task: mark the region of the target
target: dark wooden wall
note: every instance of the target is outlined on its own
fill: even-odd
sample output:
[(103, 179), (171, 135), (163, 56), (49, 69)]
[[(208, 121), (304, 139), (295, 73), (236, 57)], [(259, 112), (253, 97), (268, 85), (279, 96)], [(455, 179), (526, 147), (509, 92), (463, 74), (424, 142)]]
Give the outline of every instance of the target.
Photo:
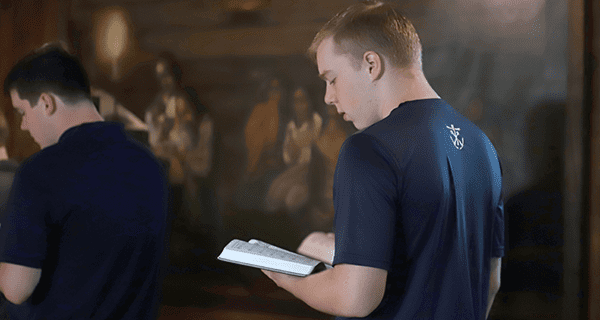
[[(47, 42), (60, 41), (67, 41), (67, 23), (68, 17), (63, 13), (68, 12), (70, 1), (48, 0), (31, 0), (15, 1), (0, 1), (0, 56), (0, 78), (4, 80), (12, 65), (25, 54)], [(0, 99), (0, 107), (5, 113), (10, 129), (9, 138), (7, 144), (7, 151), (9, 156), (20, 161), (39, 150), (39, 146), (35, 143), (28, 133), (19, 130), (20, 118), (12, 109), (12, 105), (8, 96), (3, 95)]]

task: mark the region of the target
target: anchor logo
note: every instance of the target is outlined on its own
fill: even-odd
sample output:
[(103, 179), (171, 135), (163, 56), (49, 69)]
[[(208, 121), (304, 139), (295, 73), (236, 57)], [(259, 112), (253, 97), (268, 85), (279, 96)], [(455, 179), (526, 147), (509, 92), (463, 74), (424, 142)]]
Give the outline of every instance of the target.
[(464, 138), (461, 137), (460, 140), (458, 137), (460, 133), (457, 131), (460, 131), (460, 128), (455, 128), (453, 124), (450, 125), (452, 126), (446, 126), (446, 128), (451, 129), (450, 134), (451, 134), (450, 138), (454, 146), (459, 150), (461, 150), (464, 146)]

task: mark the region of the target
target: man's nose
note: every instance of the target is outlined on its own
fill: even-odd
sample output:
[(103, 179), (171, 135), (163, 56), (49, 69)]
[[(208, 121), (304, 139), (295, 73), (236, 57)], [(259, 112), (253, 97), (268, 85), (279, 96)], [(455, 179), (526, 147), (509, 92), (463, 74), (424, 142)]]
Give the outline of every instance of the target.
[(335, 99), (334, 90), (327, 86), (324, 98), (325, 103), (328, 105), (335, 105)]

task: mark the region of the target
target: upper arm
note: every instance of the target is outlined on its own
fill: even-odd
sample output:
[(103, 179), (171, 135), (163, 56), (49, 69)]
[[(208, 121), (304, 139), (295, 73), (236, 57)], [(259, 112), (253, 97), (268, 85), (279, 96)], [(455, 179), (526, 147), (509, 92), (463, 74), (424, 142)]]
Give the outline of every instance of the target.
[(334, 264), (342, 264), (363, 265), (381, 269), (390, 270), (399, 241), (402, 237), (402, 228), (398, 227), (397, 220), (400, 216), (398, 204), (398, 177), (399, 173), (391, 152), (378, 140), (365, 134), (355, 134), (348, 138), (341, 149), (336, 168), (334, 186), (335, 224), (335, 251)]
[(41, 269), (28, 267), (9, 263), (0, 263), (0, 289), (9, 301), (15, 304), (21, 304), (29, 298), (38, 284), (41, 277)]
[(364, 317), (370, 314), (381, 302), (385, 292), (387, 276), (387, 271), (382, 269), (348, 264), (339, 264), (334, 267), (334, 271), (336, 283), (341, 284), (338, 288), (341, 293), (341, 303), (340, 308), (349, 314), (343, 316), (356, 317)]

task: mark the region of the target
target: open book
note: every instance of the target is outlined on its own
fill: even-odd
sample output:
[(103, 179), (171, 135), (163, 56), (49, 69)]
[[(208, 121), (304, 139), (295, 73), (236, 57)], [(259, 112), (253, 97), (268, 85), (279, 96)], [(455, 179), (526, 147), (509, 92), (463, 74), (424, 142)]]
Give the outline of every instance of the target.
[(255, 239), (247, 242), (235, 239), (229, 242), (218, 257), (219, 260), (281, 273), (303, 277), (313, 273), (319, 272), (332, 267), (331, 265), (269, 244)]

